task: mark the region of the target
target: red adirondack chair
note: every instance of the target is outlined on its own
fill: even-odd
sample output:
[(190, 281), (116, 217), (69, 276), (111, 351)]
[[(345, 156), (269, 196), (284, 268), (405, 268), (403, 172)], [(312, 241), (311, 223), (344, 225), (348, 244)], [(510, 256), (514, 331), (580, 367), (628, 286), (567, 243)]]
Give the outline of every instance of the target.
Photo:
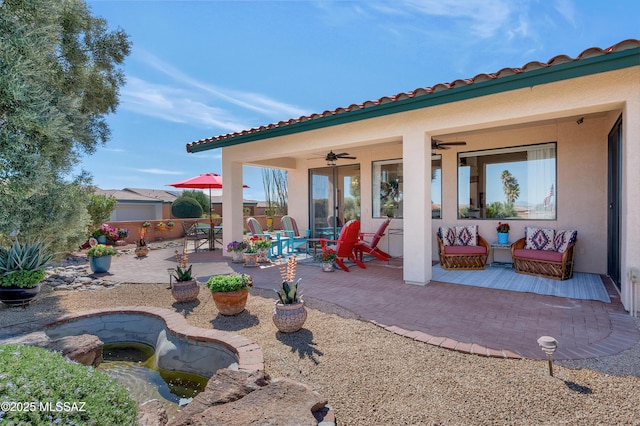
[(360, 229), (360, 222), (357, 220), (351, 220), (344, 225), (337, 240), (320, 239), (321, 246), (323, 250), (330, 243), (336, 243), (335, 249), (337, 256), (335, 263), (345, 271), (349, 272), (349, 268), (344, 263), (344, 259), (350, 259), (360, 267), (364, 269), (365, 267), (364, 263), (359, 260), (355, 254), (354, 248), (357, 242)]
[(355, 251), (361, 262), (363, 257), (363, 252), (371, 255), (382, 261), (388, 261), (391, 257), (390, 255), (377, 247), (378, 243), (382, 237), (391, 220), (390, 217), (380, 225), (377, 231), (373, 236), (370, 242), (365, 241), (364, 237), (367, 233), (359, 233), (359, 239), (354, 248)]

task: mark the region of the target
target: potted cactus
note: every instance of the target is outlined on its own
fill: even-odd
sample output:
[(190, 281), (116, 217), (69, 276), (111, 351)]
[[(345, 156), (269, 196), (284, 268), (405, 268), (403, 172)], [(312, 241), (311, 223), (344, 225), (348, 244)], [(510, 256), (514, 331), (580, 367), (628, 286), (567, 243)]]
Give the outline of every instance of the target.
[(177, 266), (173, 277), (175, 280), (171, 288), (172, 295), (178, 303), (195, 301), (199, 294), (199, 286), (196, 279), (192, 275), (192, 264), (187, 268), (188, 259), (185, 251), (181, 255), (176, 251)]
[(38, 240), (32, 241), (28, 239), (23, 242), (16, 240), (10, 247), (0, 246), (0, 301), (11, 306), (22, 306), (30, 303), (40, 291), (40, 284), (46, 275), (44, 270), (46, 265), (50, 262), (53, 256), (48, 250), (48, 245)]
[(298, 279), (294, 284), (297, 261), (296, 256), (294, 257), (287, 259), (286, 265), (281, 259), (279, 265), (282, 283), (279, 289), (275, 290), (278, 296), (272, 317), (274, 323), (280, 332), (288, 333), (295, 332), (301, 329), (305, 322), (307, 317), (307, 313), (302, 296), (298, 291), (298, 287), (302, 279)]

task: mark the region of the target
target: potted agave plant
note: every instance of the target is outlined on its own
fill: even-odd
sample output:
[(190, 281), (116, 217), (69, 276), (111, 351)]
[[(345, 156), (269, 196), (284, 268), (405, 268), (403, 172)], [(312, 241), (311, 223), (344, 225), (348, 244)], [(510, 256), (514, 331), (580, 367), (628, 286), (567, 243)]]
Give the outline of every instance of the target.
[(176, 300), (178, 302), (190, 302), (196, 300), (199, 294), (199, 286), (196, 279), (192, 275), (192, 264), (187, 269), (188, 258), (185, 251), (181, 255), (176, 251), (177, 266), (173, 277), (175, 280), (171, 288), (172, 295)]
[(274, 323), (280, 332), (287, 333), (295, 332), (301, 329), (307, 319), (307, 314), (302, 297), (298, 290), (301, 279), (298, 279), (294, 284), (297, 261), (296, 256), (287, 259), (286, 265), (280, 260), (279, 265), (282, 282), (281, 287), (275, 291), (278, 296), (272, 317)]
[(229, 316), (236, 315), (242, 312), (245, 308), (248, 295), (248, 290), (253, 284), (253, 280), (251, 276), (247, 274), (239, 274), (236, 273), (227, 275), (216, 275), (209, 278), (207, 285), (211, 291), (214, 302), (220, 314)]
[(11, 246), (7, 247), (0, 245), (0, 302), (12, 306), (22, 306), (28, 304), (36, 297), (40, 290), (40, 284), (46, 275), (44, 269), (54, 255), (48, 251), (48, 245), (39, 240), (32, 241), (28, 239), (23, 242), (16, 240)]

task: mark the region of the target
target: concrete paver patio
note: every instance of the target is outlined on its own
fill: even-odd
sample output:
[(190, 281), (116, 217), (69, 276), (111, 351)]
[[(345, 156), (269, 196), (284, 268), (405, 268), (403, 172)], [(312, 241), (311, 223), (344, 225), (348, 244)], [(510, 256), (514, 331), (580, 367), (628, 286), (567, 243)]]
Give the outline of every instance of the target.
[[(402, 270), (397, 262), (390, 265), (374, 260), (366, 263), (366, 270), (353, 266), (350, 273), (337, 270), (332, 273), (322, 272), (319, 266), (299, 264), (296, 276), (302, 278), (301, 290), (312, 308), (314, 299), (329, 302), (353, 312), (361, 319), (373, 322), (393, 332), (437, 346), (486, 356), (541, 359), (545, 356), (537, 344), (538, 336), (553, 335), (560, 343), (554, 359), (579, 359), (616, 354), (632, 346), (640, 340), (640, 333), (628, 313), (623, 308), (616, 290), (609, 281), (605, 284), (612, 302), (606, 303), (468, 286), (433, 281), (425, 286), (407, 285), (402, 280)], [(169, 283), (167, 268), (175, 267), (175, 248), (152, 250), (147, 258), (128, 256), (114, 258), (109, 274), (111, 279), (129, 283)], [(279, 269), (274, 265), (248, 269), (241, 264), (233, 264), (230, 258), (222, 256), (222, 250), (189, 253), (189, 263), (200, 282), (205, 282), (212, 275), (236, 271), (252, 274), (255, 288), (269, 289), (278, 287), (280, 280)]]

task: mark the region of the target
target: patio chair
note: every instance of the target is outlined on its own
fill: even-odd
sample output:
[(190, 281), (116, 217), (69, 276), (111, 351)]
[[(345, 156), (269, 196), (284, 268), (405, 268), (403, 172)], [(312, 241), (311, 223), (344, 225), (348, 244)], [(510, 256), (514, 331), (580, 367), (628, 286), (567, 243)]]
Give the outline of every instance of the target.
[(248, 217), (246, 221), (249, 232), (252, 236), (257, 236), (265, 238), (269, 238), (269, 234), (265, 233), (262, 228), (259, 222), (253, 217)]
[(194, 241), (194, 251), (197, 252), (199, 248), (208, 243), (209, 239), (209, 233), (203, 229), (198, 229), (198, 221), (190, 222), (182, 221), (182, 225), (184, 233), (184, 250), (186, 251), (188, 245), (188, 241)]
[[(375, 234), (369, 233), (359, 233), (359, 239), (355, 246), (355, 252), (358, 256), (361, 262), (362, 261), (364, 252), (382, 261), (387, 261), (392, 258), (390, 255), (377, 247), (378, 244), (390, 223), (391, 219), (387, 218), (380, 226)], [(364, 238), (367, 235), (373, 235), (371, 241), (367, 242)]]
[[(440, 228), (436, 235), (437, 236), (438, 250), (441, 267), (448, 270), (461, 270), (465, 269), (478, 270), (483, 270), (490, 252), (490, 247), (487, 241), (481, 236), (477, 234), (477, 226), (473, 225), (472, 226), (452, 228)], [(475, 234), (477, 238), (476, 245), (465, 245), (460, 243), (460, 238), (455, 238), (456, 229), (465, 232), (463, 228), (467, 228), (470, 234)]]
[(281, 219), (281, 225), (283, 230), (288, 234), (289, 238), (291, 238), (289, 247), (289, 251), (291, 252), (301, 248), (307, 246), (308, 238), (300, 234), (296, 221), (292, 217), (288, 215), (284, 215)]
[(349, 221), (345, 226), (343, 226), (338, 239), (336, 240), (319, 239), (323, 250), (331, 243), (335, 243), (335, 249), (337, 256), (335, 263), (339, 265), (344, 271), (349, 272), (349, 268), (344, 263), (344, 259), (351, 259), (355, 264), (364, 269), (367, 267), (360, 261), (355, 254), (355, 246), (358, 241), (358, 237), (360, 229), (360, 222), (354, 219)]

